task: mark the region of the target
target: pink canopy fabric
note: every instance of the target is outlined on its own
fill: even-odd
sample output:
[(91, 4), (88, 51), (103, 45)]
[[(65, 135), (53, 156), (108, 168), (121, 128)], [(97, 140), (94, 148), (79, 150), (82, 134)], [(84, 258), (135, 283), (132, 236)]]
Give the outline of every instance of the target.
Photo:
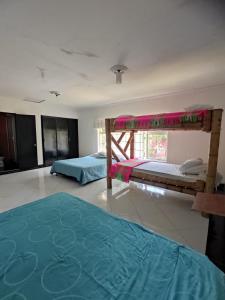
[(126, 116), (122, 116), (115, 119), (114, 123), (114, 127), (116, 130), (129, 129), (145, 129), (170, 128), (177, 126), (187, 123), (196, 123), (203, 122), (208, 113), (208, 110), (198, 110), (200, 111), (184, 112), (169, 113), (154, 115), (147, 115), (134, 117)]

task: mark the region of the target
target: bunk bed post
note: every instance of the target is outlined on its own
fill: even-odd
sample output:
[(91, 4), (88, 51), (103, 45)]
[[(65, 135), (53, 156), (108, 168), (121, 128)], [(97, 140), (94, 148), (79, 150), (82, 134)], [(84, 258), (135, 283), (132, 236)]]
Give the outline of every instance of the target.
[(134, 157), (134, 131), (131, 131), (130, 134), (131, 141), (130, 142), (130, 159), (133, 159)]
[(210, 146), (208, 165), (208, 171), (205, 188), (205, 192), (213, 193), (214, 192), (217, 173), (217, 169), (218, 157), (220, 138), (221, 126), (222, 114), (223, 110), (221, 109), (216, 109), (212, 111), (211, 131)]
[(109, 173), (111, 169), (112, 163), (112, 154), (111, 137), (111, 124), (110, 119), (105, 119), (105, 123), (106, 137), (106, 142), (107, 160), (107, 187), (108, 189), (112, 189), (112, 178), (110, 177), (110, 173)]

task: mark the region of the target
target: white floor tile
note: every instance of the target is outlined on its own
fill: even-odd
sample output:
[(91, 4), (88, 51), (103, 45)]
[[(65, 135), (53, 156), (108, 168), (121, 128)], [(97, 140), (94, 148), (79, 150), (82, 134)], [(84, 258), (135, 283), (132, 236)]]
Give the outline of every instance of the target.
[(186, 245), (204, 254), (205, 253), (207, 236), (207, 230), (204, 230), (196, 228), (197, 229), (191, 229), (181, 230), (177, 232), (181, 235), (182, 235), (185, 240)]
[(31, 202), (57, 192), (67, 192), (106, 210), (120, 216), (133, 221), (153, 230), (161, 234), (204, 253), (205, 249), (208, 221), (199, 214), (191, 210), (193, 197), (143, 184), (135, 183), (126, 184), (115, 180), (113, 182), (113, 189), (110, 191), (106, 189), (106, 180), (104, 179), (82, 186), (72, 179), (62, 176), (53, 176), (49, 174), (50, 168), (43, 168), (35, 170), (0, 176), (0, 212)]

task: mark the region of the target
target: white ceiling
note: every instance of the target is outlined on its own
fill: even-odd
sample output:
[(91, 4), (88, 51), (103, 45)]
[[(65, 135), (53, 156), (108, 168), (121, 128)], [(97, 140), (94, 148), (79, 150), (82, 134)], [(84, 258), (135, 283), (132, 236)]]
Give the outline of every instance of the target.
[[(93, 106), (142, 97), (154, 96), (181, 90), (225, 83), (225, 7), (223, 0), (0, 0), (0, 96), (18, 99), (31, 98), (43, 99), (79, 107)], [(128, 66), (129, 70), (124, 76), (122, 85), (116, 85), (114, 76), (109, 68), (116, 63), (122, 63)], [(53, 95), (49, 95), (50, 90), (58, 90), (62, 95), (56, 100)]]

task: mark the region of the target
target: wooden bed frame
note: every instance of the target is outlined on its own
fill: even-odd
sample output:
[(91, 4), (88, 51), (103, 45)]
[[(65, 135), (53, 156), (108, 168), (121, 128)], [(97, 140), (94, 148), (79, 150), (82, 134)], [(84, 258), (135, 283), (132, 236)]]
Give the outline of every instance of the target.
[[(107, 188), (112, 189), (112, 178), (109, 176), (113, 157), (117, 162), (121, 161), (112, 148), (112, 142), (126, 159), (130, 159), (134, 158), (134, 133), (138, 131), (157, 130), (196, 130), (200, 130), (211, 134), (208, 164), (208, 171), (206, 181), (198, 180), (195, 182), (190, 182), (157, 176), (138, 171), (133, 171), (132, 176), (130, 180), (149, 184), (171, 190), (194, 195), (198, 192), (214, 192), (217, 172), (218, 155), (220, 139), (221, 125), (223, 109), (216, 109), (214, 110), (208, 110), (206, 116), (204, 116), (203, 120), (195, 122), (187, 121), (183, 123), (168, 126), (164, 124), (156, 126), (158, 128), (146, 128), (146, 125), (142, 127), (138, 126), (137, 128), (134, 121), (129, 128), (118, 129), (115, 125), (115, 118), (105, 120), (107, 152)], [(129, 138), (124, 148), (121, 147), (120, 143), (127, 132), (129, 132)], [(118, 140), (116, 140), (113, 136), (112, 132), (122, 132)], [(190, 115), (190, 112), (183, 112), (183, 117)], [(129, 145), (130, 147), (129, 155), (127, 152)], [(163, 115), (155, 115), (156, 118)]]

